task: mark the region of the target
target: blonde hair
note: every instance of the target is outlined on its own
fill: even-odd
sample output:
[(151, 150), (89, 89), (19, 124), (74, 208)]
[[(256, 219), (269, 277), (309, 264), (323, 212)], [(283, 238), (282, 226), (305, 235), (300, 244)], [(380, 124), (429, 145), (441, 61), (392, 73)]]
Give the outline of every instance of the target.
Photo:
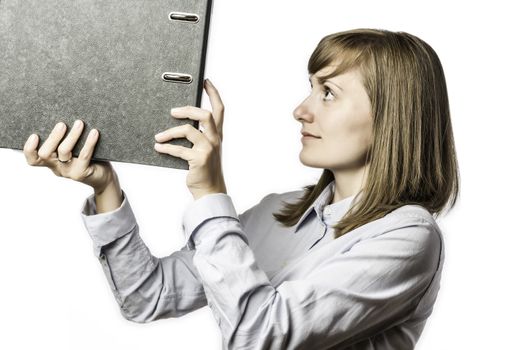
[[(444, 72), (437, 54), (426, 42), (408, 33), (373, 29), (355, 29), (327, 35), (319, 42), (308, 62), (308, 73), (314, 74), (328, 65), (339, 63), (334, 71), (319, 80), (327, 79), (355, 68), (359, 70), (363, 78), (363, 84), (371, 101), (373, 122), (373, 142), (366, 159), (370, 166), (363, 187), (354, 200), (354, 204), (333, 229), (336, 238), (354, 229), (379, 218), (402, 206), (411, 204), (424, 206), (436, 219), (448, 205), (448, 211), (455, 205), (459, 191), (459, 172), (450, 117), (449, 104)], [(330, 170), (324, 169), (317, 183), (303, 187), (305, 194), (295, 203), (284, 203), (279, 213), (273, 213), (275, 219), (286, 226), (294, 226), (305, 211), (334, 178)]]

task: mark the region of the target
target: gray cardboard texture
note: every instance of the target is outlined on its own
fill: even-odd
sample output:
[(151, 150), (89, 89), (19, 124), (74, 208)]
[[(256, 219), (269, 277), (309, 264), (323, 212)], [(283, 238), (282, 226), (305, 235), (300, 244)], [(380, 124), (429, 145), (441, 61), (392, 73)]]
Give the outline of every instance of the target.
[[(144, 164), (188, 170), (188, 161), (154, 151), (154, 134), (189, 122), (197, 129), (198, 121), (174, 119), (170, 114), (171, 107), (191, 105), (200, 107), (201, 101), (208, 32), (211, 15), (212, 0), (0, 0), (0, 147), (22, 150), (27, 139), (33, 132), (40, 136), (40, 147), (58, 122), (63, 121), (70, 129), (77, 118), (84, 121), (84, 131), (72, 154), (77, 158), (91, 128), (96, 128), (101, 133), (92, 159)], [(168, 82), (161, 78), (166, 71), (192, 75), (192, 83)], [(199, 15), (198, 22), (169, 19), (172, 11)], [(191, 148), (193, 144), (185, 138), (179, 138), (169, 142)]]

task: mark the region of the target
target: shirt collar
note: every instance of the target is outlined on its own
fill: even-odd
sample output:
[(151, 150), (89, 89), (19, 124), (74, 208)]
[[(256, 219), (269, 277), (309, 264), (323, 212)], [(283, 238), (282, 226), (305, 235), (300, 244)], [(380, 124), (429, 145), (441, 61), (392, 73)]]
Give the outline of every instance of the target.
[(335, 180), (332, 180), (325, 188), (315, 200), (306, 210), (301, 217), (297, 223), (295, 227), (294, 232), (295, 233), (310, 214), (314, 210), (319, 220), (323, 221), (323, 211), (325, 206), (329, 206), (333, 214), (333, 218), (339, 220), (347, 211), (352, 203), (355, 196), (350, 196), (344, 199), (332, 204), (327, 204), (332, 200), (334, 192), (335, 184)]

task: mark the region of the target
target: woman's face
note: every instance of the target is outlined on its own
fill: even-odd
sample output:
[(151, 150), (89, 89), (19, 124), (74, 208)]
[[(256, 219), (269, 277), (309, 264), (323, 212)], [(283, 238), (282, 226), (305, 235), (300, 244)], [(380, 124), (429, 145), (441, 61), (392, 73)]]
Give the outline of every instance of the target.
[(302, 132), (307, 132), (317, 137), (303, 137), (301, 140), (303, 147), (299, 156), (302, 163), (307, 166), (332, 170), (342, 170), (359, 168), (365, 165), (366, 153), (372, 143), (372, 125), (371, 104), (361, 80), (361, 75), (358, 70), (353, 69), (329, 79), (321, 85), (317, 77), (326, 75), (333, 70), (335, 66), (327, 66), (315, 74), (310, 76), (311, 93), (293, 112), (294, 117), (302, 124)]

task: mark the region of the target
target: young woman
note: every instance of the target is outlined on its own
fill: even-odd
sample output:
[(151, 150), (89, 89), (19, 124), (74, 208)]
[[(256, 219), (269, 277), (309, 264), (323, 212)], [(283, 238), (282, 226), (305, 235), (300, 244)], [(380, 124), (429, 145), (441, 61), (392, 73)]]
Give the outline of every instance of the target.
[[(302, 126), (301, 162), (307, 166), (324, 169), (318, 182), (301, 190), (267, 195), (256, 205), (238, 216), (227, 192), (221, 169), (221, 146), (224, 108), (217, 90), (208, 80), (204, 85), (212, 106), (212, 112), (189, 106), (172, 110), (172, 117), (199, 120), (201, 132), (189, 124), (172, 128), (156, 136), (156, 151), (185, 159), (190, 163), (186, 184), (196, 200), (183, 213), (183, 229), (187, 243), (181, 250), (162, 258), (153, 257), (139, 235), (139, 228), (126, 196), (110, 163), (90, 161), (99, 135), (93, 129), (77, 159), (72, 157), (72, 151), (83, 129), (82, 121), (78, 121), (63, 141), (67, 127), (60, 122), (37, 152), (38, 136), (27, 140), (24, 150), (29, 165), (49, 167), (54, 173), (92, 186), (95, 193), (86, 199), (81, 215), (94, 244), (94, 253), (98, 257), (124, 317), (134, 322), (149, 322), (166, 317), (177, 317), (209, 304), (223, 335), (223, 349), (413, 349), (437, 298), (444, 255), (442, 236), (435, 220), (447, 206), (454, 207), (459, 189), (459, 178), (444, 73), (437, 55), (428, 44), (409, 33), (367, 29), (358, 29), (328, 35), (319, 42), (308, 63), (312, 91), (292, 114)], [(187, 137), (193, 144), (192, 149), (168, 144), (169, 139)]]

